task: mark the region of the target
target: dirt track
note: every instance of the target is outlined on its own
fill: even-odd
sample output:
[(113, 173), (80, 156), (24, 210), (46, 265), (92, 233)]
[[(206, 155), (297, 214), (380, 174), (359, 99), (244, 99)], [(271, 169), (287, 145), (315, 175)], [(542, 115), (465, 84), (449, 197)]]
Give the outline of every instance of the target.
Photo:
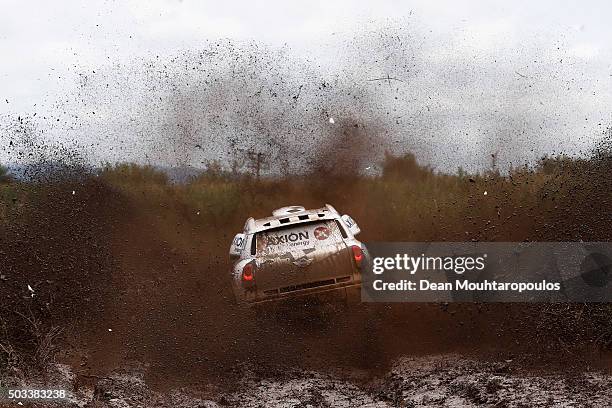
[[(224, 406), (247, 407), (446, 407), (608, 407), (612, 402), (612, 376), (611, 372), (586, 370), (568, 366), (564, 369), (525, 370), (523, 360), (500, 356), (481, 361), (454, 354), (398, 358), (390, 368), (376, 376), (360, 369), (344, 370), (338, 369), (321, 371), (307, 370), (289, 365), (267, 369), (242, 363), (233, 368), (241, 376), (235, 387), (227, 389), (204, 383), (161, 390), (152, 389), (146, 380), (146, 367), (132, 364), (86, 383), (79, 381), (69, 367), (60, 365), (54, 369), (47, 381), (70, 391), (68, 399), (34, 406), (79, 407), (220, 407)], [(40, 384), (28, 382), (27, 387), (40, 388)]]
[(272, 367), (277, 363), (316, 369), (330, 366), (366, 369), (377, 371), (385, 370), (401, 355), (460, 351), (503, 346), (519, 350), (530, 347), (521, 343), (519, 332), (529, 332), (530, 326), (513, 319), (529, 309), (523, 306), (499, 305), (362, 305), (348, 310), (340, 305), (320, 305), (300, 302), (278, 314), (271, 313), (263, 318), (253, 311), (236, 307), (230, 291), (225, 243), (232, 239), (228, 233), (218, 234), (196, 228), (180, 220), (161, 219), (142, 210), (128, 211), (131, 220), (115, 231), (116, 236), (112, 248), (117, 267), (103, 284), (109, 288), (103, 310), (92, 324), (82, 347), (88, 355), (78, 362), (82, 370), (97, 374), (120, 367), (126, 359), (150, 363), (148, 380), (162, 384), (207, 381), (215, 381), (219, 378), (234, 380), (234, 367), (238, 362)]
[[(92, 406), (138, 406), (125, 400), (137, 397), (143, 406), (206, 406), (205, 399), (221, 405), (266, 406), (333, 406), (342, 405), (403, 406), (462, 406), (486, 401), (492, 406), (518, 406), (544, 394), (543, 406), (560, 399), (571, 401), (574, 394), (609, 399), (609, 394), (595, 392), (610, 383), (610, 378), (596, 373), (609, 371), (611, 362), (592, 352), (598, 347), (575, 342), (586, 328), (575, 324), (577, 332), (568, 333), (563, 314), (551, 320), (559, 327), (540, 326), (547, 308), (540, 305), (487, 304), (430, 304), (362, 305), (348, 310), (338, 305), (296, 304), (292, 313), (261, 316), (235, 306), (228, 286), (227, 244), (240, 224), (214, 219), (207, 224), (197, 223), (197, 212), (178, 201), (136, 200), (110, 184), (87, 180), (48, 187), (29, 197), (16, 222), (5, 233), (7, 244), (3, 249), (8, 268), (1, 287), (6, 296), (5, 309), (35, 311), (50, 322), (64, 327), (60, 353), (55, 356), (61, 370), (46, 379), (45, 384), (62, 384), (80, 394), (79, 403), (96, 400)], [(347, 196), (340, 186), (331, 198), (313, 188), (309, 200), (343, 202)], [(32, 377), (15, 374), (8, 380), (17, 385), (31, 384)], [(596, 225), (589, 231), (605, 236), (607, 227), (581, 220), (581, 225)], [(11, 333), (16, 341), (27, 337), (26, 327)], [(385, 233), (374, 228), (364, 228), (371, 237)], [(557, 371), (570, 363), (576, 375)], [(31, 297), (22, 282), (31, 283), (36, 295)], [(508, 365), (508, 371), (497, 372), (499, 365)]]
[[(130, 212), (131, 222), (116, 231), (118, 239), (113, 246), (114, 258), (120, 263), (112, 278), (112, 292), (107, 300), (104, 316), (95, 326), (79, 357), (77, 381), (96, 391), (102, 401), (132, 397), (131, 385), (135, 380), (146, 402), (163, 406), (180, 389), (194, 390), (175, 397), (189, 407), (198, 392), (214, 403), (241, 406), (425, 406), (465, 406), (487, 403), (493, 406), (516, 406), (537, 402), (546, 407), (552, 401), (572, 401), (573, 395), (594, 395), (593, 407), (610, 399), (610, 395), (596, 393), (610, 382), (610, 378), (596, 373), (612, 367), (591, 354), (540, 354), (547, 344), (534, 346), (533, 321), (526, 320), (525, 316), (538, 316), (538, 308), (518, 305), (423, 304), (419, 305), (364, 305), (352, 308), (298, 302), (293, 313), (272, 314), (262, 317), (234, 305), (228, 287), (225, 243), (232, 237), (198, 229), (180, 219), (168, 220), (142, 210)], [(559, 355), (576, 369), (576, 379), (568, 379), (557, 367)], [(105, 387), (111, 388), (110, 396), (100, 397)], [(137, 366), (136, 374), (125, 368), (133, 364)], [(98, 377), (111, 379), (91, 381)]]

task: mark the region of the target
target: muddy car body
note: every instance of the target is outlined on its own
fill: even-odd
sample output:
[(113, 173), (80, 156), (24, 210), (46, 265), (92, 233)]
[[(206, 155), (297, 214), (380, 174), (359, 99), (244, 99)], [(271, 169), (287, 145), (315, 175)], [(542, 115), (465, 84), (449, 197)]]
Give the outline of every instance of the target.
[(365, 246), (354, 237), (361, 231), (354, 220), (348, 215), (340, 215), (331, 205), (327, 204), (324, 208), (308, 210), (298, 206), (284, 207), (274, 211), (272, 216), (257, 220), (250, 218), (246, 221), (243, 232), (236, 235), (230, 249), (234, 295), (239, 303), (252, 305), (261, 303), (279, 301), (306, 295), (328, 295), (343, 299), (358, 299), (361, 282), (361, 271), (369, 260)]

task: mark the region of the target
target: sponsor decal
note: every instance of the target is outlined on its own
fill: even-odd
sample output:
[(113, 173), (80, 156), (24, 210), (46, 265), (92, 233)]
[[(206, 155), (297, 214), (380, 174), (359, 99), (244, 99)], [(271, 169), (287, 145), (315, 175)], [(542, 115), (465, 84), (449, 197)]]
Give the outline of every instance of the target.
[[(275, 236), (267, 236), (266, 241), (267, 245), (277, 245), (293, 243), (300, 241), (307, 240), (309, 239), (309, 234), (306, 230), (301, 232), (293, 233)], [(315, 231), (315, 237), (316, 235), (316, 229)]]

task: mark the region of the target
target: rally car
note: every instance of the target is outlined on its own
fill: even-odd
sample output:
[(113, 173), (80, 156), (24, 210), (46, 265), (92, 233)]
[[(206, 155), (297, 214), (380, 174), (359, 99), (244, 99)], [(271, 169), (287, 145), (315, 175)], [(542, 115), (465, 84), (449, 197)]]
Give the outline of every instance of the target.
[(282, 300), (307, 295), (332, 294), (345, 300), (359, 298), (361, 279), (361, 272), (369, 258), (366, 247), (354, 237), (360, 232), (360, 228), (349, 215), (340, 215), (331, 205), (326, 204), (324, 208), (308, 210), (300, 206), (290, 206), (274, 210), (271, 217), (260, 219), (248, 218), (245, 224), (243, 232), (236, 235), (230, 249), (231, 267), (234, 294), (238, 303), (251, 305)]

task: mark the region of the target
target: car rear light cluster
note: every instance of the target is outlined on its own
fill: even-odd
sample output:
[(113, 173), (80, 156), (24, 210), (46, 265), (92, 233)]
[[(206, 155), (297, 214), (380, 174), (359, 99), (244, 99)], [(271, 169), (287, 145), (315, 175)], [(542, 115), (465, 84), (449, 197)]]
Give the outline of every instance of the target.
[(357, 266), (360, 267), (364, 257), (362, 249), (359, 246), (355, 245), (351, 247), (352, 249), (353, 257)]
[(252, 283), (254, 280), (254, 270), (255, 268), (253, 263), (248, 263), (243, 267), (242, 274), (242, 278), (243, 282), (248, 283)]

